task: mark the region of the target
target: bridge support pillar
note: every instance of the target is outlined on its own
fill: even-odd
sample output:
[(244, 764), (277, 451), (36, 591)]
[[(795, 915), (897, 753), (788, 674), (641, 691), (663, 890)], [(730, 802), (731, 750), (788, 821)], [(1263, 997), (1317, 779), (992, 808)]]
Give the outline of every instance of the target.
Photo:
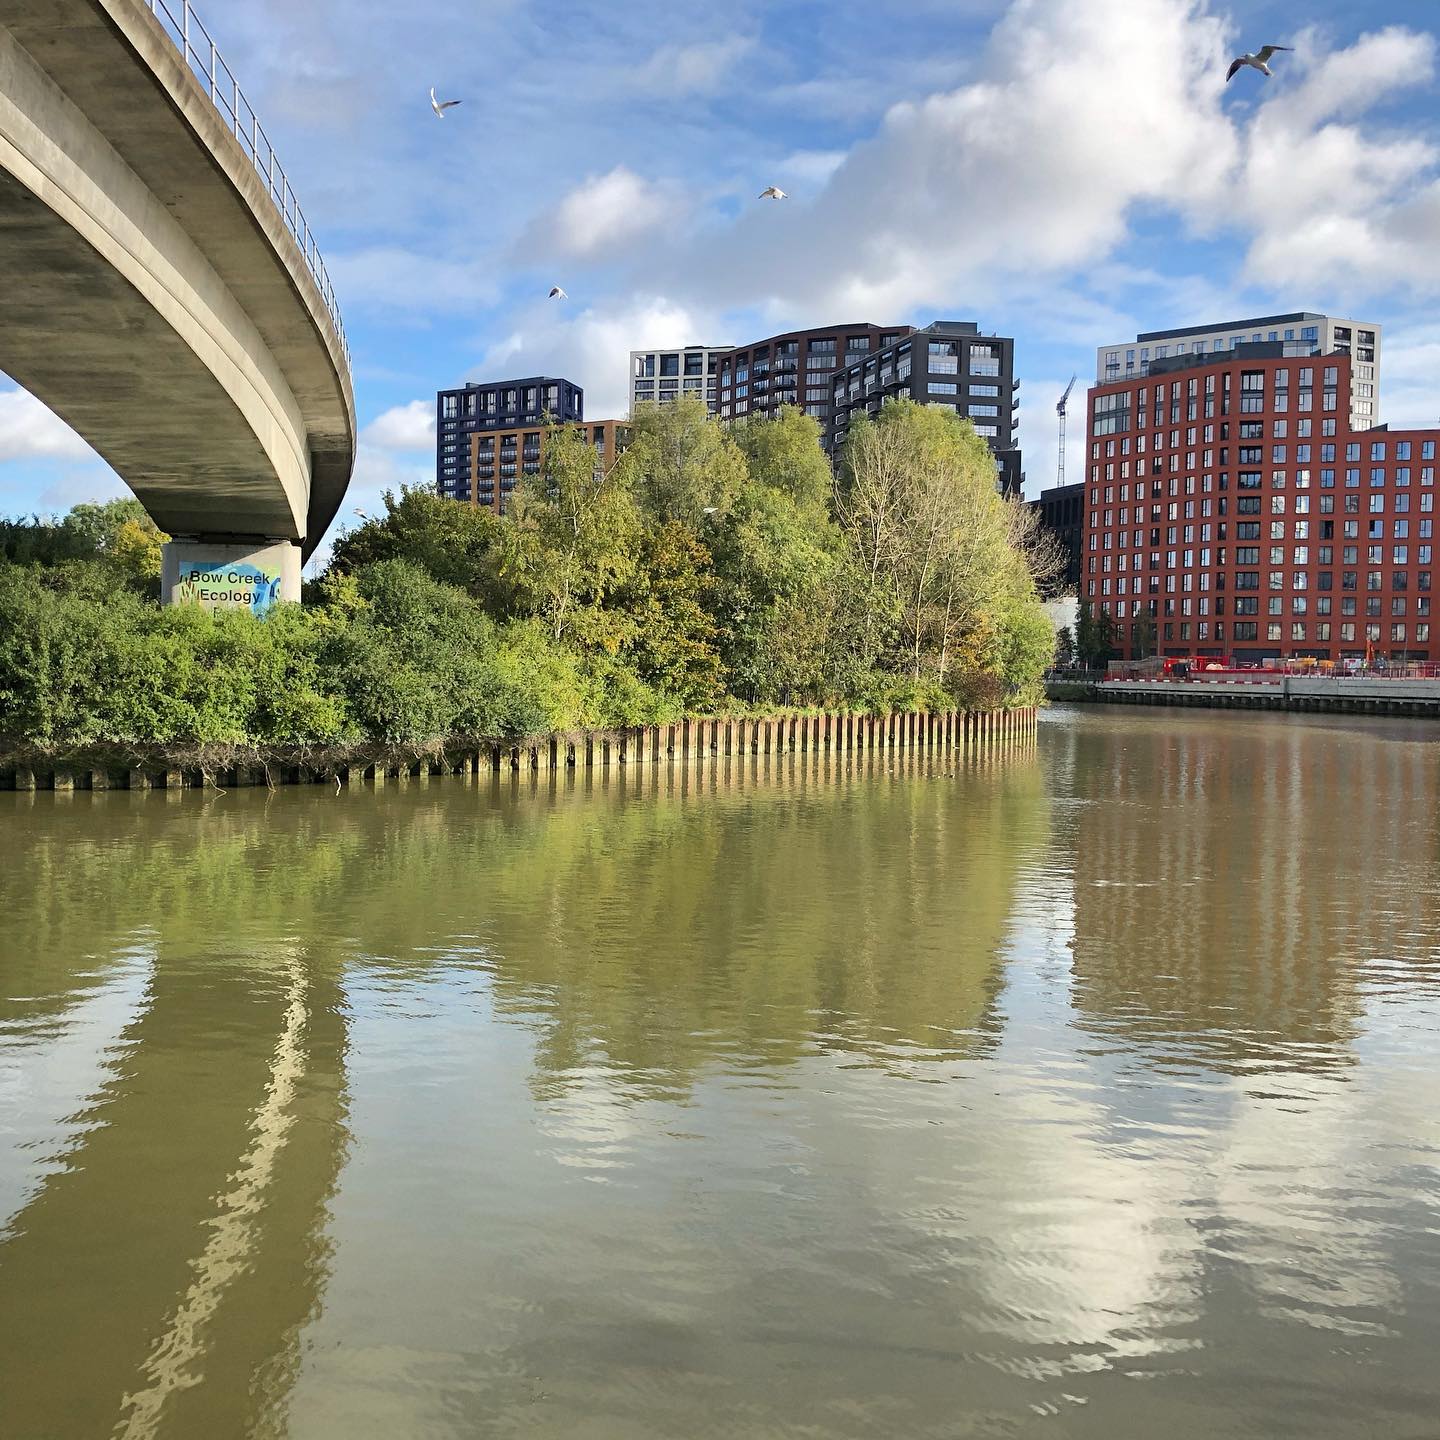
[(301, 552), (298, 543), (285, 541), (253, 544), (233, 540), (195, 538), (171, 541), (162, 548), (162, 601), (167, 604), (195, 603), (209, 610), (246, 609), (261, 616), (276, 602), (301, 600)]

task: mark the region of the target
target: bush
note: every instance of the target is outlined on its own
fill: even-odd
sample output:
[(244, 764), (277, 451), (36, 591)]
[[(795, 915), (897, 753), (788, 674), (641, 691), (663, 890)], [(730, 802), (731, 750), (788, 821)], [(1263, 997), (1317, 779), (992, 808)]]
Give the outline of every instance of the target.
[(327, 628), (325, 616), (284, 605), (262, 623), (243, 613), (212, 614), (185, 607), (163, 609), (126, 591), (109, 592), (68, 571), (49, 573), (21, 567), (0, 567), (0, 736), (8, 746), (24, 743), (55, 751), (99, 744), (314, 744), (335, 742), (353, 731), (340, 698), (326, 680), (320, 655)]
[(357, 609), (334, 628), (323, 658), (360, 734), (391, 745), (433, 746), (449, 735), (490, 733), (488, 727), (497, 705), (495, 665), (496, 629), (478, 602), (459, 589), (441, 583), (407, 561), (384, 560), (357, 572)]

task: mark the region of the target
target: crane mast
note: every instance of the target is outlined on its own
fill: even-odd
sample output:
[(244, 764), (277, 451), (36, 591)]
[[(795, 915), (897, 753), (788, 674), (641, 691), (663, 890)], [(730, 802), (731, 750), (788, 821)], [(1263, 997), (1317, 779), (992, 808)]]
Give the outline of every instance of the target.
[(1057, 488), (1065, 484), (1065, 455), (1068, 401), (1078, 378), (1077, 374), (1072, 374), (1070, 381), (1056, 406), (1058, 421), (1058, 437)]

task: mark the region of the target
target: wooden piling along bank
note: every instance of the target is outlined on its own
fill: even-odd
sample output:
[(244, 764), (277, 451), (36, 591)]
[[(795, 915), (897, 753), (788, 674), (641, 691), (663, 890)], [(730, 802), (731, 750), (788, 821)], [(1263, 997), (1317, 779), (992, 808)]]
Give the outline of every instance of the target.
[(882, 753), (976, 753), (1033, 743), (1036, 732), (1036, 707), (980, 712), (826, 712), (754, 718), (699, 718), (663, 725), (557, 734), (535, 741), (459, 741), (432, 754), (415, 757), (392, 751), (363, 753), (356, 749), (268, 755), (261, 760), (201, 767), (157, 762), (117, 767), (105, 757), (75, 758), (64, 764), (0, 764), (0, 789), (32, 790), (175, 789), (204, 786), (223, 788), (315, 783), (376, 785), (441, 775), (526, 770), (547, 772), (681, 764), (700, 768), (743, 757), (871, 755)]

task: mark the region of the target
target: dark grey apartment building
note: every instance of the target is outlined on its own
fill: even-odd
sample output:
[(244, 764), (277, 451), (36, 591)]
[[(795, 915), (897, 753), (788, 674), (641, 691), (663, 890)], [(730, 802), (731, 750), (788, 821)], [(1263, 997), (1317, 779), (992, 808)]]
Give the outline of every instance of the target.
[(837, 371), (870, 355), (911, 332), (908, 326), (879, 327), (865, 322), (782, 333), (734, 349), (718, 358), (718, 414), (722, 420), (738, 419), (753, 413), (773, 414), (781, 404), (797, 404), (820, 423), (822, 446), (829, 436), (834, 377)]
[[(564, 378), (539, 376), (482, 383), (470, 383), (460, 388), (440, 391), (437, 396), (437, 492), (443, 497), (490, 504), (490, 498), (471, 495), (471, 436), (488, 432), (509, 431), (546, 422), (571, 423), (583, 420), (583, 389)], [(506, 477), (501, 483), (505, 490), (513, 484), (513, 477)]]
[(1043, 529), (1057, 539), (1064, 548), (1066, 563), (1064, 572), (1049, 583), (1047, 597), (1075, 595), (1079, 589), (1083, 551), (1084, 507), (1084, 482), (1049, 487), (1028, 504), (1039, 514)]
[(903, 334), (865, 357), (856, 357), (834, 374), (831, 385), (832, 407), (829, 432), (821, 440), (832, 457), (839, 454), (854, 418), (875, 415), (887, 399), (904, 398), (947, 408), (972, 421), (978, 433), (986, 439), (996, 459), (997, 487), (1005, 494), (1019, 495), (1023, 482), (1020, 452), (1016, 445), (1017, 382), (1014, 378), (1014, 340), (981, 333), (974, 322), (936, 321), (924, 328)]

